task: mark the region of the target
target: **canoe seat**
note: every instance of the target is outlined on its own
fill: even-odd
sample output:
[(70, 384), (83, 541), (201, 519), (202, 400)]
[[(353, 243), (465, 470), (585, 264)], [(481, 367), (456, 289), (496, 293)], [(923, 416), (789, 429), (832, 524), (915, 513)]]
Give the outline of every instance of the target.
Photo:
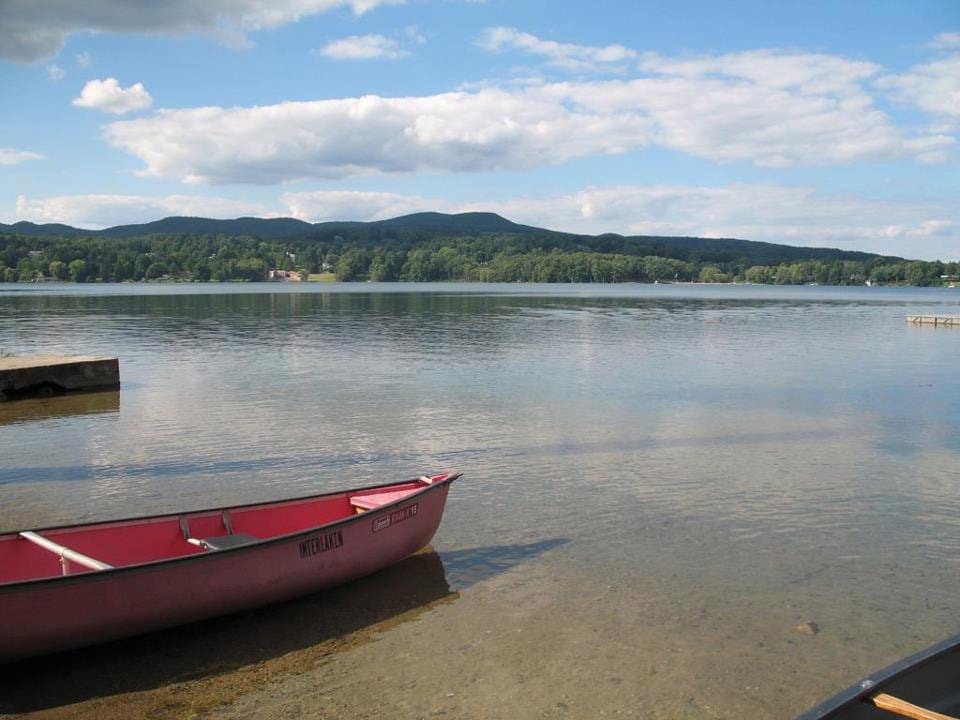
[(204, 538), (197, 538), (195, 544), (206, 550), (216, 551), (239, 547), (260, 541), (261, 539), (246, 533), (235, 533), (227, 535)]
[(350, 497), (350, 504), (356, 509), (358, 513), (378, 508), (382, 506), (401, 499), (413, 493), (416, 489), (404, 490), (360, 495)]

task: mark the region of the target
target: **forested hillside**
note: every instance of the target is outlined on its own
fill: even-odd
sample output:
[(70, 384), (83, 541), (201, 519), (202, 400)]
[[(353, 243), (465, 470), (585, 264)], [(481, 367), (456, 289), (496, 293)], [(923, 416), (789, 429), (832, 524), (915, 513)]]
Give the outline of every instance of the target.
[(66, 226), (38, 226), (25, 223), (0, 228), (0, 279), (9, 282), (51, 279), (81, 282), (159, 280), (196, 281), (265, 280), (269, 269), (299, 270), (304, 275), (331, 271), (340, 280), (406, 281), (563, 282), (743, 281), (785, 284), (862, 284), (866, 281), (930, 286), (947, 282), (958, 273), (957, 263), (916, 261), (826, 248), (797, 247), (733, 239), (567, 234), (516, 224), (489, 212), (454, 215), (423, 213), (372, 223), (347, 222), (311, 224), (292, 219), (237, 219), (171, 218), (144, 225), (84, 231)]

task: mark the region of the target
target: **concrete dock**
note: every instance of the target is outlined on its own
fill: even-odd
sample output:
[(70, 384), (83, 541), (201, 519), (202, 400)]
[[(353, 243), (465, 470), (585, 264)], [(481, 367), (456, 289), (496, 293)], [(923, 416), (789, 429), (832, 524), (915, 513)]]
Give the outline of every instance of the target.
[(951, 327), (960, 327), (960, 315), (909, 315), (905, 318), (908, 323), (915, 324), (940, 326)]
[(120, 385), (118, 358), (83, 356), (31, 356), (0, 358), (0, 401), (73, 392), (109, 389), (119, 389)]

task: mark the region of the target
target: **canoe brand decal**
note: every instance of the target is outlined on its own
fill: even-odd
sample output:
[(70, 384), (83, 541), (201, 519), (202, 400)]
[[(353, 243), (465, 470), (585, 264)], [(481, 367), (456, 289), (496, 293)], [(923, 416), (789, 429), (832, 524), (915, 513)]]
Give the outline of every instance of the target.
[(305, 558), (327, 552), (342, 547), (343, 543), (342, 531), (338, 530), (333, 532), (328, 533), (309, 538), (299, 544), (300, 557)]
[(376, 518), (373, 522), (372, 526), (373, 532), (377, 532), (415, 516), (418, 512), (418, 503), (394, 511), (387, 515)]

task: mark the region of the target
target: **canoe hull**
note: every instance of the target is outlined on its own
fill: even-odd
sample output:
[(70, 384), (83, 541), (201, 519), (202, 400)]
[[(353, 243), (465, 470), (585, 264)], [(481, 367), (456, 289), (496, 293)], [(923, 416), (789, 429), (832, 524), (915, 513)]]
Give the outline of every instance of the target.
[(795, 720), (892, 720), (898, 716), (874, 706), (867, 698), (880, 693), (889, 694), (915, 705), (952, 717), (960, 717), (960, 634), (901, 660), (865, 678), (801, 715)]
[(374, 572), (396, 562), (429, 544), (442, 518), (450, 483), (445, 481), (399, 503), (306, 531), (241, 548), (96, 573), (87, 573), (39, 582), (22, 583), (0, 588), (0, 663), (58, 651), (165, 628), (289, 599), (328, 588)]

